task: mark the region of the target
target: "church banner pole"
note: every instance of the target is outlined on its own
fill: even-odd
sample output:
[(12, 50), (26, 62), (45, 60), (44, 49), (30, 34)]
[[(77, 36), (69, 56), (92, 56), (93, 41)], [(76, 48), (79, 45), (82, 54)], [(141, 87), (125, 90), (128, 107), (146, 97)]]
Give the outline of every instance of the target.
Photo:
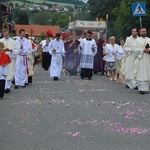
[(106, 41), (108, 37), (108, 13), (106, 16)]

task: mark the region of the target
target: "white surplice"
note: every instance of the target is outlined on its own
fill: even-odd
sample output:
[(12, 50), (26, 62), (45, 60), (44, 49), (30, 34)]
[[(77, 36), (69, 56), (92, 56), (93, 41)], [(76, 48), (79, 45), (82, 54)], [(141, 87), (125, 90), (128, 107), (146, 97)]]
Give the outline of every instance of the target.
[(145, 47), (147, 44), (148, 43), (150, 47), (150, 38), (146, 37), (140, 37), (134, 42), (133, 47), (135, 57), (134, 66), (134, 75), (136, 82), (137, 80), (138, 89), (141, 91), (149, 91), (150, 83), (150, 71), (149, 67), (150, 61), (150, 54), (145, 53), (142, 51), (146, 48)]
[(127, 85), (132, 89), (136, 87), (137, 86), (136, 82), (134, 78), (134, 68), (133, 70), (134, 64), (134, 60), (135, 56), (133, 54), (133, 44), (138, 37), (136, 38), (135, 39), (132, 35), (126, 39), (123, 49), (124, 49), (124, 56), (122, 60), (121, 67), (121, 71), (124, 76), (125, 74), (126, 81), (126, 85)]
[(0, 38), (0, 42), (3, 42), (4, 44), (4, 48), (8, 48), (13, 51), (6, 52), (9, 56), (11, 60), (11, 61), (10, 65), (9, 63), (7, 68), (8, 70), (8, 74), (6, 78), (5, 89), (9, 89), (11, 85), (11, 81), (14, 79), (16, 67), (16, 56), (18, 55), (19, 49), (14, 40), (11, 38), (10, 37), (6, 38), (5, 37), (1, 39)]
[[(30, 50), (31, 52), (31, 45), (27, 39), (25, 38), (22, 39), (18, 38), (15, 42), (19, 48), (19, 53), (16, 60), (16, 68), (15, 81), (15, 85), (22, 86), (24, 86), (25, 85), (28, 74), (27, 61), (27, 54)], [(20, 49), (21, 44), (23, 45), (23, 49)]]
[[(49, 52), (52, 56), (50, 70), (50, 77), (60, 77), (62, 66), (62, 56), (64, 56), (65, 52), (64, 46), (64, 42), (61, 40), (58, 41), (55, 39), (53, 40), (49, 43)], [(57, 51), (55, 53), (51, 51), (54, 49)]]
[[(79, 46), (81, 46), (81, 48), (79, 48), (79, 53), (81, 53), (80, 64), (79, 66), (80, 68), (93, 69), (94, 61), (94, 56), (96, 55), (97, 51), (97, 45), (94, 39), (88, 40), (85, 38), (83, 39), (82, 40)], [(94, 52), (93, 50), (94, 48)]]

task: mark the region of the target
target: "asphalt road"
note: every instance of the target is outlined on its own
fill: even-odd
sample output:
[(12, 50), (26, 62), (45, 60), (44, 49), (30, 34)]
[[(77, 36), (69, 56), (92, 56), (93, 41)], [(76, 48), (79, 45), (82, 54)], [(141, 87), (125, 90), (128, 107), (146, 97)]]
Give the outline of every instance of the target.
[(41, 68), (37, 67), (33, 80), (33, 84), (29, 85), (25, 88), (14, 89), (13, 85), (10, 94), (5, 94), (5, 99), (0, 102), (0, 150), (150, 150), (150, 93), (143, 95), (139, 95), (138, 91), (127, 89), (124, 85), (115, 83), (115, 81), (111, 82), (106, 76), (94, 75), (92, 80), (81, 80), (79, 76), (70, 76), (62, 74), (60, 81), (53, 81), (49, 76), (49, 72), (43, 72)]

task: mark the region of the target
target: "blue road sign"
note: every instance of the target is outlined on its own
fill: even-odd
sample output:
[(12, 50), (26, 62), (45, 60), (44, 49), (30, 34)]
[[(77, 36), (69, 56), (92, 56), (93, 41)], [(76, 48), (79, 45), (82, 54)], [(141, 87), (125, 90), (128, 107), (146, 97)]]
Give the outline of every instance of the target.
[(133, 16), (146, 16), (146, 7), (145, 2), (139, 2), (137, 3), (132, 3), (132, 10)]

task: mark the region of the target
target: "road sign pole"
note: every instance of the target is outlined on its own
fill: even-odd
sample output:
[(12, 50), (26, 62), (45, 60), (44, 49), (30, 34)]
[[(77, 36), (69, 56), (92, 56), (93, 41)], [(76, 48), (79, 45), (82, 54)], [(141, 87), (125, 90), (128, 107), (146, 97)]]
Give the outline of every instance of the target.
[(142, 18), (143, 17), (139, 16), (140, 26), (141, 29), (142, 27)]

